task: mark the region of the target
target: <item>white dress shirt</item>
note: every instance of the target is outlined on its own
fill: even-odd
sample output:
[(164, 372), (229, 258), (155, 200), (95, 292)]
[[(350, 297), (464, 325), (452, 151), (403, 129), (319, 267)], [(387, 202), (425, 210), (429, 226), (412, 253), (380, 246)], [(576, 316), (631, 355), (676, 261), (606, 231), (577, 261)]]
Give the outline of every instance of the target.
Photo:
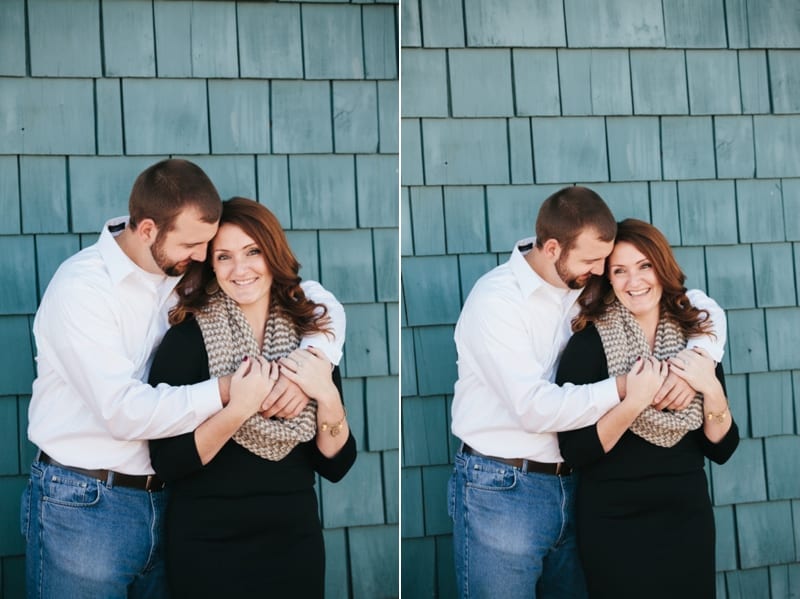
[[(523, 458), (547, 463), (562, 462), (556, 432), (591, 425), (619, 402), (615, 378), (589, 385), (576, 386), (568, 383), (560, 387), (554, 383), (559, 358), (571, 334), (571, 321), (578, 311), (576, 301), (581, 291), (554, 287), (542, 279), (528, 264), (521, 249), (529, 251), (536, 238), (527, 238), (517, 243), (508, 261), (492, 270), (479, 279), (468, 296), (455, 329), (455, 339), (458, 355), (458, 375), (452, 405), (452, 433), (482, 454), (506, 458)], [(716, 338), (698, 338), (692, 343), (705, 347), (717, 361), (721, 358), (725, 340), (724, 312), (700, 291), (691, 291), (690, 298), (695, 307), (708, 309), (717, 330)]]
[[(170, 387), (162, 383), (155, 388), (146, 383), (154, 351), (168, 328), (168, 310), (176, 303), (174, 288), (180, 278), (146, 272), (135, 264), (119, 247), (108, 227), (128, 222), (126, 218), (117, 218), (106, 223), (97, 243), (72, 256), (60, 266), (48, 286), (36, 315), (33, 329), (37, 346), (37, 377), (34, 382), (29, 411), (28, 435), (31, 441), (57, 461), (72, 466), (89, 469), (107, 469), (134, 475), (152, 474), (147, 440), (176, 435), (191, 431), (222, 407), (216, 378), (192, 386)], [(317, 334), (303, 342), (321, 348), (335, 363), (340, 359), (345, 325), (343, 307), (317, 283), (310, 282), (303, 287), (310, 299), (328, 306), (336, 339)]]

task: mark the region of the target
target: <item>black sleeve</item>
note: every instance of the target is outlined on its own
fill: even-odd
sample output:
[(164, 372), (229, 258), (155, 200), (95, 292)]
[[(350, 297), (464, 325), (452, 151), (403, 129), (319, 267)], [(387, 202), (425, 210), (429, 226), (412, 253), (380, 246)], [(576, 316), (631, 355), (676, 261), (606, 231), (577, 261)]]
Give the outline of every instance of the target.
[[(556, 376), (556, 383), (562, 386), (564, 383), (587, 384), (598, 382), (608, 378), (608, 366), (600, 337), (594, 325), (589, 325), (570, 339), (561, 357)], [(605, 453), (597, 433), (597, 425), (593, 424), (576, 430), (559, 432), (558, 437), (561, 454), (567, 463), (574, 467), (585, 466), (603, 457)]]
[[(732, 421), (731, 426), (727, 434), (717, 443), (711, 443), (703, 433), (702, 437), (702, 447), (704, 455), (716, 463), (723, 464), (729, 459), (737, 447), (739, 442), (739, 434), (738, 427), (735, 421)], [(724, 391), (726, 391), (723, 368), (721, 364), (717, 364), (716, 371), (716, 375), (720, 382)], [(732, 415), (729, 411), (729, 417), (733, 419)]]
[[(337, 482), (342, 479), (352, 466), (356, 458), (356, 443), (351, 431), (345, 444), (335, 456), (328, 458), (321, 453), (314, 442), (313, 445), (312, 458), (314, 470), (331, 482)], [(333, 369), (332, 378), (342, 398), (343, 398), (342, 385), (340, 371), (338, 365)]]
[[(190, 319), (168, 330), (154, 357), (148, 381), (153, 386), (164, 383), (174, 386), (198, 383), (209, 379), (208, 358), (200, 329), (194, 319)], [(156, 473), (164, 480), (168, 482), (181, 478), (203, 467), (197, 450), (193, 431), (175, 437), (153, 440), (149, 442), (151, 462)]]

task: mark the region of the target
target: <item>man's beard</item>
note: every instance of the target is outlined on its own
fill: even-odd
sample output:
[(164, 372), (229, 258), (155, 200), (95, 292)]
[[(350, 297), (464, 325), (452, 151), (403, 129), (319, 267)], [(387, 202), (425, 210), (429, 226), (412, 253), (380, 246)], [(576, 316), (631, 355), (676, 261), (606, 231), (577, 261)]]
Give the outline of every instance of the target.
[(556, 261), (555, 266), (558, 275), (567, 287), (574, 290), (582, 289), (587, 283), (591, 277), (591, 273), (576, 276), (567, 269), (566, 264), (567, 254), (562, 253)]
[(192, 260), (180, 262), (171, 262), (164, 251), (164, 243), (166, 235), (159, 231), (155, 241), (150, 248), (151, 254), (157, 266), (168, 276), (179, 276), (184, 274)]

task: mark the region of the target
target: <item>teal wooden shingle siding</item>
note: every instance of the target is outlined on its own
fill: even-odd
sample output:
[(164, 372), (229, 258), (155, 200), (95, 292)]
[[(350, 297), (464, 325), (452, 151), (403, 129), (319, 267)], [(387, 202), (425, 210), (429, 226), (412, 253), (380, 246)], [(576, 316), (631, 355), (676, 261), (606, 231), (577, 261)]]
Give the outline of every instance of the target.
[(82, 247), (94, 243), (105, 219), (126, 213), (129, 191), (138, 172), (169, 155), (189, 158), (207, 171), (223, 197), (241, 195), (258, 199), (277, 214), (302, 265), (301, 276), (318, 280), (346, 304), (348, 331), (343, 368), (348, 413), (360, 453), (354, 470), (339, 484), (320, 483), (318, 490), (327, 546), (327, 597), (396, 597), (399, 593), (399, 463), (398, 414), (399, 368), (398, 299), (399, 7), (396, 0), (369, 2), (243, 2), (148, 0), (5, 0), (0, 7), (0, 340), (0, 597), (24, 597), (24, 545), (19, 530), (19, 499), (35, 449), (26, 438), (27, 410), (35, 367), (31, 325), (38, 302), (58, 264)]
[(457, 441), (449, 434), (449, 410), (456, 374), (453, 328), (464, 300), (477, 278), (506, 258), (516, 240), (531, 234), (542, 199), (566, 184), (586, 184), (600, 192), (618, 218), (635, 217), (651, 221), (669, 238), (691, 286), (705, 290), (728, 311), (728, 341), (724, 360), (730, 405), (742, 431), (742, 444), (727, 465), (708, 467), (717, 525), (717, 588), (720, 599), (794, 596), (800, 586), (800, 415), (800, 363), (795, 346), (800, 327), (800, 19), (795, 0), (620, 0), (492, 1), (402, 0), (402, 103), (401, 200), (402, 330), (402, 564), (404, 597), (455, 597), (450, 521), (446, 514), (445, 487)]

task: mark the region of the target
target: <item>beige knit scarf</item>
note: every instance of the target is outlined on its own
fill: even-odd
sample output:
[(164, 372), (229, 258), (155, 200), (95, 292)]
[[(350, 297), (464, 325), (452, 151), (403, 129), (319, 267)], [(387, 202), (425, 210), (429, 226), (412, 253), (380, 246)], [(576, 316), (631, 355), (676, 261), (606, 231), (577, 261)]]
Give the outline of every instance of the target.
[[(602, 341), (607, 360), (609, 377), (628, 374), (638, 356), (647, 357), (651, 355), (657, 359), (663, 361), (679, 353), (686, 345), (686, 339), (681, 329), (672, 319), (662, 317), (657, 327), (654, 350), (651, 352), (644, 334), (630, 311), (615, 298), (606, 311), (595, 323)], [(704, 422), (702, 395), (698, 394), (684, 411), (659, 411), (650, 406), (645, 409), (631, 425), (630, 430), (637, 435), (649, 442), (662, 447), (671, 447), (678, 443), (688, 431), (698, 429)]]
[[(263, 345), (260, 351), (250, 325), (238, 305), (221, 290), (209, 298), (208, 304), (195, 315), (201, 330), (208, 355), (210, 376), (219, 377), (232, 373), (238, 368), (245, 356), (263, 355), (266, 359), (272, 361), (287, 355), (299, 346), (299, 336), (292, 322), (275, 303), (271, 304), (265, 330)], [(251, 416), (233, 436), (234, 441), (260, 457), (272, 461), (277, 461), (288, 455), (295, 446), (316, 436), (316, 403), (312, 400), (297, 417), (291, 419), (265, 418), (258, 414)]]

